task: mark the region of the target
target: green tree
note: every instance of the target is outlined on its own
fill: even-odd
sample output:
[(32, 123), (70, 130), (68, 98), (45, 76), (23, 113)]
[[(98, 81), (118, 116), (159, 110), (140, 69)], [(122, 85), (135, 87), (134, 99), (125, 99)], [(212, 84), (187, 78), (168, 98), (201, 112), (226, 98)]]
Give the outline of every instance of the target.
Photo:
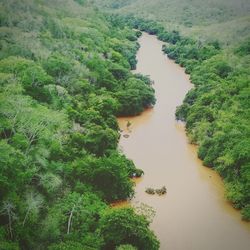
[(108, 211), (104, 213), (100, 221), (100, 233), (103, 237), (105, 242), (103, 249), (114, 249), (122, 244), (130, 244), (140, 250), (150, 250), (159, 249), (159, 243), (158, 241), (152, 232), (148, 227), (149, 223), (144, 216), (137, 216), (131, 208), (124, 208), (122, 209), (115, 209)]
[(121, 245), (116, 248), (116, 250), (137, 250), (137, 248), (131, 245), (127, 244), (125, 245)]
[(88, 128), (84, 137), (84, 143), (85, 147), (89, 152), (94, 154), (98, 156), (100, 156), (104, 155), (107, 151), (108, 150), (115, 149), (117, 145), (118, 139), (118, 133), (109, 128), (105, 128), (105, 129), (100, 126), (96, 125), (92, 125), (92, 126)]

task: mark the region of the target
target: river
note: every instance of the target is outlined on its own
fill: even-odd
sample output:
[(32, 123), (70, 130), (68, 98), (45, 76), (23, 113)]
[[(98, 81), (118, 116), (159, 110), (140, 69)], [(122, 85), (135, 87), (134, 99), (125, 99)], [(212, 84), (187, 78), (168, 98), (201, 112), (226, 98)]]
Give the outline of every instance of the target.
[[(250, 224), (242, 221), (239, 213), (224, 199), (224, 189), (222, 181), (216, 172), (203, 166), (201, 161), (197, 157), (197, 148), (189, 143), (183, 125), (175, 120), (175, 112), (176, 106), (180, 105), (186, 94), (192, 86), (187, 75), (182, 68), (169, 59), (161, 51), (162, 43), (153, 36), (144, 33), (139, 40), (141, 46), (137, 55), (138, 62), (136, 72), (148, 75), (154, 82), (154, 87), (156, 94), (157, 102), (154, 108), (147, 110), (137, 117), (118, 118), (120, 128), (124, 130), (123, 134), (128, 132), (126, 126), (128, 119), (131, 123), (129, 138), (121, 137), (119, 146), (126, 156), (134, 161), (137, 167), (143, 169), (145, 174), (135, 188), (136, 194), (131, 204), (140, 203), (145, 203), (153, 207), (156, 213), (151, 227), (155, 232), (161, 243), (161, 250), (250, 250)], [(164, 184), (167, 188), (166, 196), (150, 195), (145, 193), (146, 187), (161, 188)]]

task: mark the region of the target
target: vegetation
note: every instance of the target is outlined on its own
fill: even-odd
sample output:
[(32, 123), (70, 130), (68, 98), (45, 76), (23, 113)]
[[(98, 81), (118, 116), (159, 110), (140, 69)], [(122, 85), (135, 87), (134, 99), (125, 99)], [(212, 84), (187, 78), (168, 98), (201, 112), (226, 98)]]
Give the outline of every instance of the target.
[(239, 41), (244, 41), (249, 35), (249, 25), (250, 19), (249, 14), (250, 2), (246, 0), (206, 0), (208, 1), (197, 0), (133, 0), (120, 1), (114, 0), (93, 0), (97, 6), (109, 12), (125, 15), (129, 15), (132, 14), (138, 18), (142, 18), (145, 20), (152, 20), (158, 22), (167, 30), (177, 30), (181, 32), (181, 34), (190, 37), (195, 37), (195, 39), (208, 40), (219, 40), (223, 45), (234, 44), (236, 45)]
[(154, 194), (163, 195), (167, 193), (167, 190), (165, 186), (161, 187), (163, 188), (156, 189), (149, 187), (150, 188), (146, 188), (145, 192), (152, 195)]
[[(147, 77), (132, 74), (130, 70), (135, 68), (136, 62), (135, 56), (138, 46), (136, 39), (141, 34), (127, 27), (112, 26), (112, 23), (83, 0), (11, 0), (1, 1), (0, 105), (0, 249), (47, 249), (51, 250), (64, 249), (129, 249), (159, 249), (159, 243), (148, 227), (149, 223), (145, 216), (136, 214), (133, 210), (111, 209), (108, 204), (118, 200), (131, 198), (134, 192), (131, 177), (144, 173), (134, 167), (134, 163), (116, 150), (119, 137), (116, 115), (137, 115), (145, 108), (154, 104), (154, 92)], [(114, 242), (113, 239), (117, 233), (121, 234)], [(112, 224), (117, 220), (117, 225)]]
[[(190, 76), (192, 83), (196, 86), (186, 96), (183, 105), (177, 107), (176, 114), (176, 118), (186, 122), (186, 127), (190, 142), (199, 145), (198, 155), (203, 161), (205, 166), (211, 167), (218, 171), (225, 181), (226, 191), (226, 195), (236, 208), (242, 209), (242, 215), (245, 220), (250, 220), (250, 212), (249, 208), (250, 200), (249, 192), (250, 184), (250, 153), (250, 137), (249, 122), (250, 118), (249, 113), (250, 108), (249, 103), (249, 70), (250, 66), (249, 61), (249, 39), (230, 49), (224, 49), (218, 41), (214, 41), (204, 42), (180, 35), (179, 31), (165, 31), (164, 27), (158, 23), (148, 20), (139, 19), (133, 16), (120, 16), (114, 15), (110, 18), (113, 23), (121, 25), (127, 25), (158, 36), (158, 38), (167, 43), (163, 46), (163, 50), (169, 58), (174, 60), (183, 67)], [(150, 188), (148, 193), (155, 193)]]
[(233, 55), (234, 62), (231, 63), (225, 52), (220, 50), (217, 44), (206, 44), (198, 46), (198, 44), (187, 40), (181, 40), (174, 45), (167, 46), (164, 50), (170, 57), (180, 64), (185, 67), (187, 72), (190, 73), (191, 81), (195, 84), (195, 88), (188, 92), (183, 104), (177, 108), (176, 115), (177, 118), (186, 122), (186, 128), (191, 142), (199, 145), (198, 156), (202, 159), (205, 166), (212, 167), (220, 173), (224, 180), (226, 185), (226, 197), (233, 203), (236, 208), (242, 209), (243, 219), (250, 220), (249, 213), (250, 195), (249, 197), (250, 177), (250, 147), (249, 112), (250, 108), (248, 99), (249, 93), (249, 64), (242, 63), (248, 61), (249, 53), (245, 53), (245, 47), (240, 47), (236, 50), (239, 55)]
[[(105, 16), (92, 7), (89, 0), (5, 0), (0, 3), (1, 18), (0, 61), (0, 227), (0, 249), (42, 249), (57, 250), (84, 249), (89, 250), (100, 249), (159, 249), (159, 242), (149, 228), (149, 217), (130, 208), (120, 209), (111, 209), (108, 204), (118, 200), (131, 198), (134, 192), (131, 177), (140, 176), (143, 172), (135, 167), (133, 163), (116, 150), (119, 137), (116, 115), (136, 115), (155, 103), (154, 92), (147, 77), (130, 73), (136, 66), (136, 52), (139, 46), (136, 41), (142, 32), (131, 29), (135, 28), (158, 36), (162, 40), (168, 43), (163, 49), (168, 56), (185, 68), (195, 86), (187, 95), (183, 104), (176, 111), (176, 118), (185, 121), (191, 142), (199, 145), (199, 157), (204, 160), (204, 164), (217, 170), (225, 180), (228, 198), (238, 208), (242, 208), (243, 219), (250, 220), (250, 175), (249, 154), (250, 150), (249, 109), (249, 40), (239, 43), (236, 48), (224, 50), (222, 45), (212, 35), (208, 41), (182, 36), (185, 31), (195, 32), (202, 16), (193, 15), (193, 9), (183, 11), (194, 18), (177, 15), (170, 6), (183, 1), (167, 1), (169, 10), (179, 19), (177, 29), (166, 31), (166, 20), (148, 21), (130, 16), (124, 18), (113, 15)], [(204, 17), (202, 24), (208, 29), (221, 21), (221, 27), (238, 19), (247, 24), (245, 1), (240, 10), (235, 7), (233, 14), (231, 10), (234, 3), (230, 2), (226, 17), (219, 13)], [(115, 10), (131, 8), (142, 1), (112, 1), (111, 6)], [(248, 29), (242, 24), (242, 40), (248, 35)], [(162, 9), (166, 18), (172, 18), (164, 10), (166, 5)], [(161, 2), (154, 0), (155, 8)], [(144, 18), (146, 12), (139, 15)], [(146, 3), (145, 8), (152, 8)], [(221, 4), (223, 0), (215, 2)]]
[(133, 210), (129, 208), (123, 209), (115, 209), (110, 211), (104, 215), (100, 222), (100, 229), (105, 240), (106, 244), (104, 248), (108, 250), (114, 248), (114, 247), (127, 241), (130, 244), (134, 246), (139, 249), (152, 250), (159, 248), (159, 244), (156, 239), (152, 232), (145, 230), (149, 224), (147, 220), (146, 221), (144, 216), (136, 216)]

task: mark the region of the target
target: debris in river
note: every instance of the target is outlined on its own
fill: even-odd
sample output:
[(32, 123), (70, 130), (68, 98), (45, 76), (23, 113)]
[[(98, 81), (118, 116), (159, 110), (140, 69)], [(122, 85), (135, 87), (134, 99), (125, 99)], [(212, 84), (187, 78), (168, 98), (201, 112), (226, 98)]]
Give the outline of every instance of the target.
[(152, 188), (146, 188), (146, 191), (145, 192), (149, 194), (153, 194), (151, 195), (155, 194), (155, 190)]
[(146, 188), (145, 192), (152, 195), (154, 194), (163, 195), (167, 193), (167, 190), (165, 186), (163, 186), (163, 187), (159, 189), (147, 188)]
[(127, 127), (128, 130), (129, 128), (132, 124), (129, 120), (128, 120), (126, 125)]
[(131, 125), (133, 124), (128, 120), (126, 125), (128, 133), (129, 133), (133, 132), (130, 130)]
[(130, 136), (128, 134), (124, 134), (123, 137), (128, 138)]
[(167, 190), (165, 186), (161, 187), (163, 188), (157, 189), (155, 191), (158, 195), (162, 195), (166, 194)]

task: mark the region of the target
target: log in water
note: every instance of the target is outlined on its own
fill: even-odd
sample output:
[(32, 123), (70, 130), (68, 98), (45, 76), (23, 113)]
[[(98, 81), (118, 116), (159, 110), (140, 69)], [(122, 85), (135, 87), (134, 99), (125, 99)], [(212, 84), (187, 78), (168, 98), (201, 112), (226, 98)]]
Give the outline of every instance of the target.
[[(146, 111), (141, 115), (136, 117), (118, 118), (119, 124), (125, 134), (129, 134), (128, 138), (121, 136), (120, 147), (127, 157), (133, 160), (138, 168), (142, 168), (145, 174), (141, 181), (135, 186), (136, 196), (131, 203), (145, 203), (153, 207), (157, 213), (151, 226), (161, 241), (161, 249), (166, 250), (250, 250), (250, 224), (242, 221), (239, 213), (224, 199), (224, 190), (222, 181), (218, 175), (212, 170), (202, 166), (202, 162), (197, 157), (197, 151), (195, 146), (188, 144), (183, 125), (175, 121), (175, 112), (176, 106), (180, 105), (186, 93), (192, 86), (184, 70), (166, 57), (161, 51), (162, 43), (154, 37), (144, 33), (139, 41), (141, 46), (137, 56), (138, 62), (136, 72), (148, 75), (154, 80), (157, 102), (154, 108)], [(167, 189), (167, 194), (163, 196), (145, 194), (146, 187), (159, 188), (165, 185)], [(127, 131), (126, 127), (128, 119), (132, 123), (129, 128), (131, 132)]]

